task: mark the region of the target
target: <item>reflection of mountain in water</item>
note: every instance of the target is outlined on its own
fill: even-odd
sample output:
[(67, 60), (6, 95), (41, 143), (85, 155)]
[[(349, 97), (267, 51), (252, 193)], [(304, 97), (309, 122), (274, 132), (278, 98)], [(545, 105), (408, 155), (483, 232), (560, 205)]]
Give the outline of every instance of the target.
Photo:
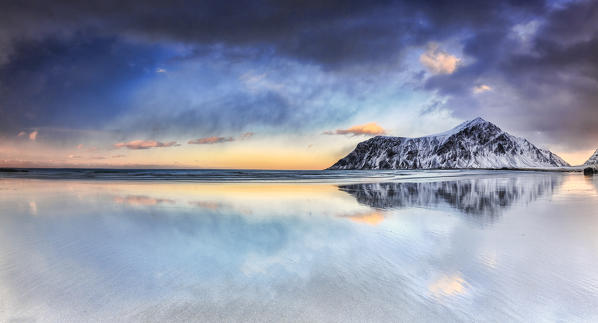
[(462, 179), (450, 181), (404, 183), (383, 183), (340, 185), (339, 189), (354, 196), (358, 202), (376, 208), (384, 209), (395, 208), (422, 207), (440, 207), (445, 204), (466, 214), (477, 215), (487, 215), (492, 216), (497, 215), (504, 209), (516, 203), (529, 203), (544, 195), (552, 195), (556, 188), (562, 184), (562, 177), (558, 175), (541, 175), (537, 176), (528, 176)]

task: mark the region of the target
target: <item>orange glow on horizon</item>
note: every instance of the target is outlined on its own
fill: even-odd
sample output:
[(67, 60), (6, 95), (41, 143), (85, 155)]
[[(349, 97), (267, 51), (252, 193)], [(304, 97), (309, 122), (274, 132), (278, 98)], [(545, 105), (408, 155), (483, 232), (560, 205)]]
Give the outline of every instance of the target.
[[(169, 147), (166, 143), (161, 148), (143, 149), (129, 149), (109, 150), (104, 152), (96, 151), (88, 153), (42, 147), (30, 150), (25, 153), (17, 147), (7, 147), (5, 159), (0, 159), (0, 167), (42, 167), (105, 168), (178, 168), (201, 169), (269, 169), (292, 170), (321, 170), (330, 166), (344, 156), (332, 154), (328, 151), (305, 146), (287, 146), (277, 145), (265, 148), (261, 145), (254, 144), (249, 146), (223, 144), (203, 145), (193, 145), (193, 147)], [(49, 160), (46, 156), (53, 156)], [(126, 147), (123, 143), (121, 148)]]
[(592, 155), (595, 151), (595, 148), (590, 150), (579, 151), (573, 152), (564, 152), (552, 151), (555, 153), (566, 161), (573, 166), (576, 166), (581, 165), (587, 161)]
[[(55, 167), (92, 168), (177, 168), (200, 169), (268, 169), (291, 170), (321, 170), (329, 167), (352, 150), (358, 142), (365, 140), (361, 137), (347, 136), (282, 137), (257, 137), (252, 135), (246, 137), (250, 139), (204, 145), (182, 145), (177, 147), (176, 141), (155, 142), (145, 141), (124, 142), (119, 145), (120, 149), (115, 149), (114, 144), (91, 143), (85, 146), (94, 149), (83, 149), (81, 144), (70, 147), (52, 147), (38, 141), (14, 142), (5, 142), (0, 147), (1, 154), (0, 167)], [(582, 165), (593, 153), (595, 149), (571, 152), (554, 151), (573, 166)]]

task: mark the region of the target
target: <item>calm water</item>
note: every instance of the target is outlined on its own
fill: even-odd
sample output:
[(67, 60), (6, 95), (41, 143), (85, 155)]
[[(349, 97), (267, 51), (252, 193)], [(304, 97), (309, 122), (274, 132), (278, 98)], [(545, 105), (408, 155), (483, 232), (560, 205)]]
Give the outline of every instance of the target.
[(598, 321), (598, 177), (585, 177), (579, 174), (492, 171), (320, 172), (174, 171), (103, 172), (63, 170), (0, 174), (0, 321), (73, 321), (341, 321)]

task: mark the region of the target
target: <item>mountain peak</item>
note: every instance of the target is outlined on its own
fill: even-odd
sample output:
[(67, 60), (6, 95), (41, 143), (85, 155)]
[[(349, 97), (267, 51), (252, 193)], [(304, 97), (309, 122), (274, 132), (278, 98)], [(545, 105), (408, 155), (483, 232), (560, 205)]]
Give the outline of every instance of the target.
[(484, 119), (480, 117), (476, 117), (476, 118), (467, 122), (471, 125), (472, 125), (484, 123), (491, 123), (489, 122)]
[(495, 127), (499, 130), (500, 130), (497, 126), (490, 122), (485, 120), (481, 117), (477, 117), (477, 118), (470, 120), (466, 121), (447, 131), (427, 136), (425, 137), (442, 136), (449, 136), (460, 132), (466, 129), (482, 125), (489, 125)]
[(495, 125), (490, 122), (480, 117), (476, 117), (475, 119), (469, 120), (464, 122), (455, 128), (460, 128), (462, 129), (472, 127), (478, 125), (487, 125), (485, 124)]
[(481, 118), (477, 118), (464, 122), (452, 129), (438, 134), (415, 138), (381, 136), (359, 143), (353, 151), (333, 165), (329, 169), (423, 169), (446, 168), (514, 168), (562, 167), (569, 166), (564, 160), (549, 151), (538, 148), (525, 139), (513, 136), (501, 130), (498, 126)]

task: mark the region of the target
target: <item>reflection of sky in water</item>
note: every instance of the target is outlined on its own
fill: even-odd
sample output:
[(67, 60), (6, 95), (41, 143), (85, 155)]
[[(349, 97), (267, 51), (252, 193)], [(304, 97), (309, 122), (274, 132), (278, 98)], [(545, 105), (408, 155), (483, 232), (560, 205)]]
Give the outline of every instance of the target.
[(399, 320), (407, 321), (488, 320), (493, 321), (598, 320), (598, 219), (598, 181), (578, 174), (502, 174), (498, 176), (459, 177), (431, 182), (360, 184), (246, 184), (72, 181), (2, 180), (0, 200), (0, 322), (11, 318), (56, 321), (89, 319), (155, 321), (230, 320), (310, 321), (315, 320)]

